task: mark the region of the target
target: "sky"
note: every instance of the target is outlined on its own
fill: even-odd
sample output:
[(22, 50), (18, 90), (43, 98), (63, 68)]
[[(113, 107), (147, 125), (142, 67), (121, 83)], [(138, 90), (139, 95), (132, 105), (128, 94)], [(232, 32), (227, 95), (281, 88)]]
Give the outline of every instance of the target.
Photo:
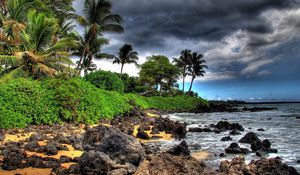
[[(131, 44), (139, 54), (139, 64), (145, 62), (147, 56), (158, 54), (164, 55), (172, 59), (179, 56), (182, 50), (187, 49), (204, 54), (204, 58), (207, 62), (208, 69), (205, 77), (197, 78), (193, 86), (193, 90), (199, 93), (201, 97), (212, 100), (234, 100), (257, 101), (300, 101), (300, 0), (173, 0), (111, 0), (113, 4), (113, 12), (123, 17), (124, 34), (106, 33), (103, 35), (110, 40), (110, 44), (103, 47), (102, 51), (106, 53), (117, 54), (120, 47), (126, 43)], [(120, 72), (120, 65), (114, 65), (109, 61), (96, 61), (99, 69)], [(134, 76), (138, 75), (139, 70), (133, 65), (125, 65), (124, 72)], [(74, 5), (77, 13), (82, 14), (83, 1), (75, 0)]]

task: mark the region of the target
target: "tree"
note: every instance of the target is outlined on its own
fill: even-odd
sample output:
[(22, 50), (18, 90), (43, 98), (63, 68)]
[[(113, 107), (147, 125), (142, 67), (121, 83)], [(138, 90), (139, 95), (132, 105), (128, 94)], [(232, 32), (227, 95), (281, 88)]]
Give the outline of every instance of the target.
[(138, 55), (138, 53), (137, 52), (133, 50), (132, 46), (128, 44), (124, 44), (126, 45), (122, 45), (124, 46), (120, 48), (119, 52), (119, 56), (114, 58), (116, 59), (113, 62), (113, 64), (118, 63), (116, 64), (121, 64), (121, 73), (120, 71), (121, 75), (123, 72), (123, 68), (125, 64), (132, 64), (132, 63), (137, 65)]
[(79, 35), (73, 37), (76, 38), (78, 41), (79, 39), (79, 47), (74, 50), (73, 55), (81, 57), (80, 56), (84, 54), (85, 54), (85, 60), (84, 58), (80, 68), (84, 70), (84, 74), (87, 75), (88, 73), (88, 71), (93, 71), (97, 69), (97, 65), (92, 63), (93, 58), (100, 59), (104, 58), (108, 58), (113, 57), (107, 54), (101, 53), (101, 47), (104, 45), (109, 43), (110, 42), (106, 39), (98, 35), (97, 37), (88, 44), (86, 42), (87, 33), (85, 33), (83, 37)]
[(194, 81), (196, 77), (202, 76), (203, 77), (205, 73), (204, 68), (209, 68), (205, 65), (203, 65), (207, 62), (204, 60), (203, 59), (203, 55), (201, 54), (196, 53), (198, 52), (193, 52), (191, 56), (191, 66), (190, 66), (188, 71), (188, 75), (192, 76), (191, 84), (190, 85), (189, 92), (191, 92), (193, 84)]
[[(159, 86), (159, 94), (162, 95), (162, 91), (163, 87), (167, 85), (171, 85), (170, 82), (176, 79), (179, 75), (179, 69), (175, 66), (170, 63), (168, 58), (162, 55), (153, 55), (155, 56), (147, 57), (147, 61), (143, 64), (141, 65), (141, 69), (139, 74), (140, 76), (141, 81), (150, 85), (151, 86), (155, 86), (156, 90)], [(169, 83), (165, 83), (168, 82), (169, 80)]]
[(78, 20), (81, 25), (85, 27), (86, 33), (84, 45), (85, 43), (85, 45), (79, 60), (77, 67), (80, 73), (82, 71), (84, 59), (89, 59), (87, 53), (90, 46), (96, 39), (97, 41), (97, 37), (102, 35), (100, 34), (103, 32), (123, 32), (123, 28), (120, 24), (122, 20), (121, 16), (112, 13), (112, 5), (110, 1), (106, 0), (85, 0), (84, 9), (84, 16), (79, 18)]
[(0, 65), (4, 65), (6, 69), (4, 70), (6, 77), (10, 77), (15, 75), (19, 73), (19, 72), (23, 72), (35, 78), (39, 78), (42, 76), (54, 76), (64, 72), (68, 73), (73, 70), (66, 66), (73, 63), (69, 58), (68, 48), (69, 49), (77, 46), (77, 42), (72, 38), (63, 38), (54, 44), (52, 39), (57, 29), (57, 22), (55, 18), (49, 17), (43, 13), (39, 13), (34, 10), (30, 10), (27, 15), (27, 23), (25, 28), (19, 33), (20, 43), (20, 47), (11, 55), (0, 55)]
[(191, 62), (191, 50), (186, 49), (181, 52), (181, 56), (178, 58), (174, 58), (173, 62), (174, 62), (176, 66), (180, 69), (181, 75), (183, 79), (183, 93), (185, 89), (185, 79), (188, 74), (188, 69), (190, 68)]

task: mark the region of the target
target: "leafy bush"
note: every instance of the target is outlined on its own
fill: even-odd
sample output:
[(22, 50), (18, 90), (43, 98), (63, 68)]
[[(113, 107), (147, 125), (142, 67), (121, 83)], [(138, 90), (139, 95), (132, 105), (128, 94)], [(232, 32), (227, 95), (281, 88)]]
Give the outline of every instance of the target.
[(182, 96), (168, 97), (164, 97), (157, 96), (153, 97), (145, 97), (145, 101), (146, 101), (149, 107), (149, 108), (153, 109), (170, 110), (178, 110), (187, 111), (196, 109), (199, 104), (201, 104), (208, 105), (207, 101), (204, 100), (200, 98), (198, 98), (187, 96)]
[(115, 73), (114, 73), (107, 71), (97, 71), (91, 73), (86, 76), (85, 75), (85, 79), (98, 88), (110, 91), (115, 91), (123, 93), (124, 91), (124, 85), (122, 81), (119, 76)]
[(48, 91), (42, 88), (38, 81), (20, 78), (18, 79), (13, 79), (5, 83), (0, 84), (0, 102), (1, 106), (0, 111), (0, 121), (1, 119), (0, 128), (17, 127), (25, 127), (28, 123), (41, 124), (52, 124), (60, 121), (58, 117), (58, 112), (55, 106), (55, 102), (52, 94)]
[(141, 84), (138, 77), (130, 76), (128, 74), (124, 73), (125, 74), (118, 74), (118, 75), (121, 79), (124, 85), (124, 92), (127, 93), (139, 93), (147, 91), (149, 88)]
[(129, 112), (132, 107), (128, 104), (126, 98), (120, 94), (116, 92), (111, 92), (99, 89), (90, 83), (79, 78), (72, 78), (67, 80), (55, 79), (50, 79), (43, 82), (45, 88), (54, 93), (55, 99), (58, 103), (59, 115), (64, 121), (73, 122), (87, 123), (89, 124), (96, 123), (102, 118), (111, 118), (117, 115), (123, 114)]

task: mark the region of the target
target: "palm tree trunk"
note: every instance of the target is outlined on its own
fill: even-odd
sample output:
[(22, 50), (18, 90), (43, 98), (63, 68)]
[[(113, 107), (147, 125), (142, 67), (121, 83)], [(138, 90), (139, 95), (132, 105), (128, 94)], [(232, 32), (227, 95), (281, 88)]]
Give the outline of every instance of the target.
[(189, 90), (189, 92), (191, 92), (193, 84), (195, 77), (193, 75), (191, 83)]
[(121, 73), (122, 75), (123, 71), (124, 64), (121, 64)]

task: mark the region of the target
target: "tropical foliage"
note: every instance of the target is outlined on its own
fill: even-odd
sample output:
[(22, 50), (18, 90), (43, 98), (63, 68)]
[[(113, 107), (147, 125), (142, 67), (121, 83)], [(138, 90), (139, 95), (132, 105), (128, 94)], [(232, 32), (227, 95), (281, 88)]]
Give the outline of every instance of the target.
[(99, 71), (88, 74), (89, 75), (85, 76), (85, 79), (98, 88), (110, 91), (116, 91), (122, 93), (124, 92), (124, 85), (122, 81), (118, 75), (114, 73), (105, 71)]
[(145, 83), (145, 85), (152, 86), (154, 86), (155, 89), (159, 89), (159, 94), (162, 95), (162, 92), (163, 88), (168, 89), (170, 89), (174, 84), (179, 75), (179, 69), (175, 66), (170, 63), (168, 58), (162, 55), (153, 55), (155, 56), (148, 57), (146, 62), (145, 63), (141, 65), (141, 69), (139, 73), (141, 81)]
[(122, 20), (121, 16), (112, 13), (112, 3), (108, 0), (85, 0), (84, 7), (84, 16), (79, 18), (79, 22), (85, 29), (85, 33), (81, 40), (81, 49), (79, 50), (80, 58), (77, 64), (77, 68), (80, 73), (82, 69), (89, 69), (92, 64), (92, 60), (94, 57), (99, 58), (107, 57), (107, 54), (101, 55), (100, 48), (103, 44), (107, 44), (107, 40), (102, 38), (102, 32), (123, 32), (123, 28), (120, 24)]
[(116, 59), (112, 62), (115, 64), (115, 63), (120, 64), (121, 64), (121, 73), (120, 71), (121, 75), (123, 72), (123, 68), (125, 64), (133, 64), (137, 65), (138, 55), (139, 54), (135, 51), (133, 51), (133, 49), (131, 45), (127, 44), (126, 44), (120, 48), (119, 52), (119, 56), (114, 58)]

